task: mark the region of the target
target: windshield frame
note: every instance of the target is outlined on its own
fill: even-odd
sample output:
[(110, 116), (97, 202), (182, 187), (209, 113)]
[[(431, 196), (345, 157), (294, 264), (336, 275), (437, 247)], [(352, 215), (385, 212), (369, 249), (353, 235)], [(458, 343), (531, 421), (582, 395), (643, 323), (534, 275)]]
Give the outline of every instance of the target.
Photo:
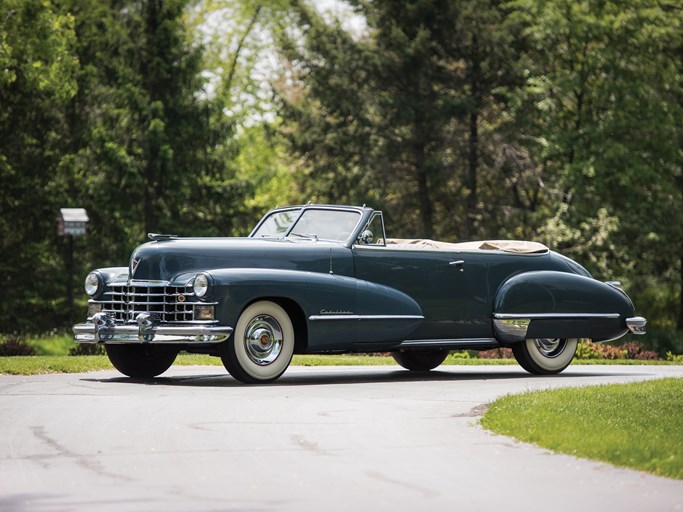
[[(249, 237), (254, 238), (258, 238), (280, 240), (284, 239), (297, 241), (301, 240), (308, 241), (320, 241), (337, 243), (350, 247), (356, 239), (360, 230), (374, 210), (366, 207), (339, 206), (323, 205), (307, 205), (303, 206), (292, 206), (273, 209), (265, 214), (250, 234)], [(312, 233), (310, 237), (302, 236), (306, 233), (301, 233), (294, 238), (290, 236), (305, 212), (315, 210), (330, 212), (335, 211), (357, 214), (358, 218), (356, 223), (345, 240), (332, 239), (320, 237), (317, 233)], [(284, 212), (300, 210), (298, 214), (288, 227), (284, 234), (278, 235), (259, 235), (258, 232), (268, 219), (277, 214)]]

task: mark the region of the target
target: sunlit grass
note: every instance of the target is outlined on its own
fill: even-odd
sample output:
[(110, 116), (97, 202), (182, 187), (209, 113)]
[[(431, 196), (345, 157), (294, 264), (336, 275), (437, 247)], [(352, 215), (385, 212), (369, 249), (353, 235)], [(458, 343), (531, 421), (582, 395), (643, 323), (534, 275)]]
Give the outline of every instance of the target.
[(496, 433), (511, 436), (555, 451), (641, 470), (683, 480), (683, 379), (669, 378), (638, 383), (609, 385), (580, 388), (568, 388), (507, 396), (495, 401), (481, 420), (482, 425)]
[[(0, 357), (0, 374), (19, 375), (30, 375), (52, 373), (76, 373), (94, 371), (113, 368), (106, 356), (44, 356), (22, 356)], [(371, 354), (337, 354), (333, 355), (294, 355), (291, 364), (297, 366), (383, 366), (396, 364), (392, 356)], [(448, 356), (443, 365), (508, 365), (517, 366), (516, 361), (511, 359), (491, 359), (461, 358), (457, 354)], [(222, 365), (220, 358), (206, 355), (180, 354), (174, 364), (183, 366), (194, 365)], [(632, 365), (653, 364), (668, 365), (676, 363), (661, 361), (601, 360), (590, 360), (588, 361), (575, 361), (572, 365), (583, 364), (593, 365), (598, 364), (623, 364)]]

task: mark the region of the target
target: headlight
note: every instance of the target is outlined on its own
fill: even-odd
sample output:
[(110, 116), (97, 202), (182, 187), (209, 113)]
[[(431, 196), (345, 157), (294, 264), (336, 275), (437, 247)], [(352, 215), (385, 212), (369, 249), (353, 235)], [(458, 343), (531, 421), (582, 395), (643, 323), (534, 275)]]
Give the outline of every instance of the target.
[(209, 278), (206, 274), (198, 274), (195, 278), (193, 284), (193, 290), (196, 297), (200, 299), (207, 296), (209, 292), (211, 284)]
[(102, 290), (103, 286), (103, 279), (101, 275), (97, 272), (90, 272), (86, 277), (84, 285), (85, 292), (92, 297), (98, 294)]

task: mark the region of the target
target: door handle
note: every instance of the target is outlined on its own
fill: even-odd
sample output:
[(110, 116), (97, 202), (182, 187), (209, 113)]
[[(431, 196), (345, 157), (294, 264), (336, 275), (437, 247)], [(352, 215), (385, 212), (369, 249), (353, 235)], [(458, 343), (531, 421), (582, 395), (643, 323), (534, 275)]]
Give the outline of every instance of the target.
[(451, 261), (449, 264), (449, 266), (454, 267), (460, 271), (461, 272), (465, 271), (464, 270), (464, 266), (465, 262), (464, 260), (459, 260), (455, 261)]

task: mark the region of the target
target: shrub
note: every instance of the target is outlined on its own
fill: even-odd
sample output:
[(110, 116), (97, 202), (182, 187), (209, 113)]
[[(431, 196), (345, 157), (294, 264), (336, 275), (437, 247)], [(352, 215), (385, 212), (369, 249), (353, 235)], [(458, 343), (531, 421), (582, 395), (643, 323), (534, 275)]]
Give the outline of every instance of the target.
[(666, 356), (666, 360), (669, 361), (679, 364), (683, 364), (683, 354), (674, 354), (671, 352), (667, 352)]
[(669, 351), (673, 354), (683, 354), (683, 331), (648, 329), (646, 336), (626, 336), (625, 342), (636, 341), (647, 349), (654, 351), (663, 359)]
[(100, 355), (104, 355), (105, 353), (104, 345), (100, 344), (92, 343), (81, 343), (74, 347), (69, 350), (69, 356), (81, 356)]
[(580, 360), (601, 359), (617, 360), (617, 359), (626, 359), (626, 351), (619, 347), (605, 344), (599, 344), (587, 339), (581, 339), (577, 347), (575, 358)]
[(481, 359), (510, 359), (514, 357), (511, 349), (506, 347), (500, 347), (502, 348), (497, 348), (479, 352), (478, 357)]
[(595, 343), (589, 340), (581, 340), (577, 348), (576, 359), (605, 359), (616, 360), (621, 359), (644, 360), (655, 360), (659, 358), (656, 352), (647, 349), (643, 344), (634, 341), (630, 341), (620, 346), (616, 346), (607, 344), (601, 344)]
[(647, 350), (641, 343), (632, 341), (623, 344), (621, 348), (626, 350), (626, 359), (641, 360), (655, 360), (659, 358), (657, 353), (651, 350)]
[(36, 355), (35, 349), (19, 338), (12, 336), (5, 339), (0, 345), (0, 356), (32, 356)]
[(581, 360), (600, 359), (601, 357), (596, 344), (589, 340), (581, 339), (578, 345), (576, 353), (574, 358)]

